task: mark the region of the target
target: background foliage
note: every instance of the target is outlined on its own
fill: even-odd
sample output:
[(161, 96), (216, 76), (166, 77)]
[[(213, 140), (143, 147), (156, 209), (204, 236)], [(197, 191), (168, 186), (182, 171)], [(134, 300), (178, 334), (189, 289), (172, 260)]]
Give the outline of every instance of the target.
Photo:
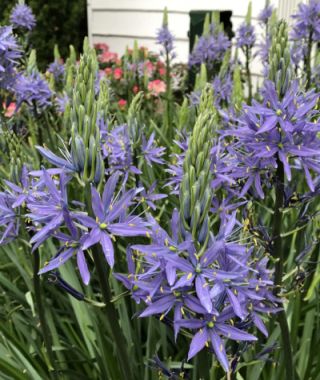
[[(36, 17), (37, 22), (37, 26), (32, 32), (31, 36), (32, 46), (37, 48), (37, 60), (40, 69), (45, 69), (49, 62), (53, 61), (53, 49), (55, 44), (58, 44), (62, 57), (68, 56), (69, 49), (69, 45), (73, 45), (78, 53), (82, 47), (83, 40), (87, 33), (86, 0), (52, 0), (48, 1), (38, 0), (30, 0), (25, 3), (30, 6)], [(14, 0), (1, 0), (0, 25), (8, 24), (10, 12), (16, 3)]]

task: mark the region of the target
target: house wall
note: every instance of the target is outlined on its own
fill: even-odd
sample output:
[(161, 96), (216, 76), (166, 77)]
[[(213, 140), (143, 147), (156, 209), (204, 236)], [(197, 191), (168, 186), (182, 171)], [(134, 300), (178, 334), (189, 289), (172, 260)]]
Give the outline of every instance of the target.
[[(249, 0), (149, 0), (88, 0), (87, 4), (88, 10), (88, 35), (91, 44), (98, 42), (105, 42), (109, 45), (111, 50), (117, 52), (120, 56), (124, 53), (126, 46), (132, 47), (135, 39), (139, 40), (139, 45), (143, 45), (156, 52), (159, 51), (159, 46), (155, 42), (156, 31), (162, 25), (162, 14), (164, 7), (168, 7), (169, 19), (169, 28), (175, 37), (175, 43), (177, 56), (177, 60), (186, 63), (188, 59), (189, 47), (188, 33), (190, 20), (189, 13), (192, 10), (231, 10), (233, 13), (232, 18), (233, 30), (236, 30), (239, 24), (244, 20), (247, 10)], [(298, 2), (297, 0), (271, 0), (271, 3), (278, 8), (280, 18), (281, 17), (289, 18)], [(259, 12), (264, 6), (266, 0), (252, 0), (252, 23), (257, 26), (257, 17)], [(252, 70), (255, 75), (261, 74), (261, 66), (257, 62), (253, 64)]]

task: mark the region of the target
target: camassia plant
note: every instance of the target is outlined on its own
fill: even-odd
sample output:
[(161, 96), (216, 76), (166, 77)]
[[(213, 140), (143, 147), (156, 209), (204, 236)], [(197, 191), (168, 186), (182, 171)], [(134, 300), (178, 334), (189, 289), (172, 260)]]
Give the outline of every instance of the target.
[[(4, 379), (110, 379), (115, 380), (198, 379), (320, 379), (317, 346), (320, 342), (318, 285), (320, 278), (319, 260), (320, 126), (317, 61), (310, 58), (318, 40), (320, 20), (319, 2), (300, 5), (291, 33), (285, 21), (277, 19), (275, 10), (267, 3), (258, 17), (263, 30), (261, 39), (251, 23), (251, 4), (246, 18), (237, 31), (234, 45), (226, 36), (216, 14), (210, 26), (209, 16), (190, 56), (189, 65), (197, 71), (195, 86), (181, 98), (174, 98), (172, 68), (175, 55), (175, 39), (169, 28), (167, 10), (156, 38), (161, 50), (157, 65), (162, 69), (163, 89), (157, 99), (158, 112), (155, 117), (154, 104), (148, 108), (148, 96), (139, 90), (149, 88), (148, 82), (133, 91), (137, 73), (140, 82), (147, 78), (145, 62), (136, 46), (131, 54), (128, 49), (120, 64), (103, 43), (91, 49), (86, 38), (79, 61), (73, 47), (64, 64), (56, 46), (53, 61), (44, 75), (37, 69), (36, 52), (30, 48), (31, 31), (37, 24), (30, 8), (22, 2), (14, 7), (10, 19), (11, 25), (0, 27), (0, 120), (1, 124), (0, 261), (0, 297), (2, 304), (0, 335), (0, 377)], [(263, 59), (263, 81), (257, 90), (251, 70), (252, 60)], [(126, 104), (119, 105), (118, 82), (123, 76), (127, 81)], [(297, 51), (298, 36), (307, 47), (300, 56)], [(111, 69), (114, 81), (110, 79), (107, 69)], [(138, 65), (145, 70), (139, 77)]]

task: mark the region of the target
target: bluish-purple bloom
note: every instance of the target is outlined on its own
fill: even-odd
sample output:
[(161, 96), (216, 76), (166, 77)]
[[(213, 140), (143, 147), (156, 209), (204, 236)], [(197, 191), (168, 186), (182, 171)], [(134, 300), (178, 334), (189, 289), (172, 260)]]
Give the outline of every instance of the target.
[(161, 157), (165, 154), (165, 148), (163, 147), (157, 147), (155, 144), (155, 136), (154, 132), (153, 132), (148, 140), (143, 136), (142, 151), (143, 154), (146, 161), (149, 166), (152, 166), (153, 163), (164, 164), (165, 160)]
[(256, 38), (255, 33), (254, 27), (250, 24), (248, 24), (245, 20), (239, 27), (236, 34), (236, 43), (237, 47), (242, 48), (247, 48), (251, 49), (254, 46)]
[(31, 108), (35, 107), (39, 110), (44, 109), (51, 105), (51, 100), (52, 93), (49, 88), (47, 82), (41, 77), (39, 73), (34, 72), (31, 74), (19, 74), (16, 80), (15, 87), (15, 92), (17, 99), (17, 105), (18, 109), (23, 103), (29, 104), (27, 105)]
[(224, 32), (216, 30), (214, 26), (211, 26), (212, 31), (209, 35), (201, 36), (198, 41), (189, 57), (189, 65), (192, 66), (194, 65), (199, 66), (203, 63), (207, 65), (210, 69), (218, 62), (222, 62), (225, 53), (229, 48), (231, 44), (227, 36)]
[(222, 77), (218, 75), (214, 79), (212, 85), (214, 92), (214, 103), (217, 108), (219, 108), (223, 105), (226, 105), (230, 103), (232, 91), (233, 84), (230, 73), (227, 73), (226, 75)]
[(260, 12), (258, 15), (258, 19), (260, 23), (265, 24), (265, 25), (268, 24), (269, 18), (271, 17), (273, 10), (273, 6), (271, 5), (266, 5)]
[(109, 132), (105, 138), (102, 148), (104, 155), (107, 159), (109, 165), (108, 172), (112, 173), (120, 170), (128, 175), (129, 171), (135, 174), (139, 174), (142, 172), (133, 164), (132, 153), (132, 148), (130, 139), (129, 134), (128, 126), (125, 124), (116, 127)]
[(174, 54), (173, 51), (174, 47), (173, 42), (174, 44), (174, 38), (172, 34), (169, 30), (167, 26), (163, 26), (158, 30), (156, 38), (157, 42), (157, 44), (161, 45), (164, 49), (160, 52), (163, 54)]
[(139, 216), (131, 215), (127, 215), (126, 211), (133, 202), (134, 198), (142, 189), (132, 189), (117, 196), (115, 191), (119, 178), (119, 173), (116, 172), (110, 177), (105, 186), (102, 198), (94, 186), (91, 189), (92, 203), (92, 208), (96, 219), (89, 216), (85, 213), (74, 213), (73, 216), (84, 226), (90, 229), (88, 236), (83, 242), (82, 249), (85, 250), (98, 243), (100, 244), (104, 253), (106, 260), (112, 268), (114, 264), (114, 250), (112, 241), (115, 236), (144, 236), (148, 235), (148, 230), (145, 222)]
[(62, 245), (55, 257), (48, 262), (39, 272), (39, 274), (43, 274), (58, 268), (71, 258), (76, 255), (77, 261), (77, 265), (79, 269), (80, 274), (84, 284), (87, 285), (90, 280), (90, 274), (86, 260), (83, 246), (88, 237), (87, 233), (81, 233), (74, 225), (70, 232), (71, 236), (61, 232), (54, 234), (54, 238), (59, 240), (62, 244)]
[(1, 192), (0, 195), (0, 246), (8, 243), (12, 240), (18, 236), (19, 230), (19, 226), (20, 224), (18, 216), (15, 211), (13, 206), (17, 199), (8, 192)]
[[(306, 181), (310, 189), (315, 189), (311, 173), (320, 174), (319, 158), (320, 154), (320, 140), (318, 136), (320, 125), (315, 117), (318, 113), (315, 108), (319, 95), (311, 91), (301, 94), (297, 82), (293, 82), (284, 97), (280, 99), (272, 82), (267, 81), (262, 93), (264, 100), (262, 104), (253, 101), (253, 106), (246, 106), (238, 128), (232, 132), (237, 137), (238, 141), (232, 148), (239, 161), (235, 175), (246, 179), (241, 195), (245, 193), (253, 184), (260, 197), (263, 197), (261, 176), (274, 170), (277, 166), (277, 160), (282, 161), (286, 177), (290, 181), (292, 177), (292, 169), (304, 169)], [(244, 172), (239, 174), (244, 168)]]
[(155, 193), (157, 183), (155, 182), (146, 190), (144, 187), (143, 189), (137, 198), (138, 202), (142, 204), (145, 202), (152, 210), (156, 210), (156, 206), (154, 202), (158, 201), (167, 197), (167, 194)]
[(48, 72), (52, 73), (56, 82), (58, 83), (62, 83), (64, 78), (65, 72), (65, 68), (63, 64), (56, 60), (50, 64), (48, 68)]
[(0, 27), (0, 88), (7, 89), (12, 89), (15, 81), (16, 73), (16, 65), (18, 60), (21, 56), (22, 52), (12, 32), (12, 27), (8, 26)]
[(36, 227), (35, 229), (35, 233), (30, 241), (34, 246), (33, 250), (54, 234), (63, 224), (67, 225), (69, 229), (72, 229), (72, 225), (68, 202), (67, 185), (70, 179), (62, 172), (60, 175), (58, 188), (56, 183), (50, 175), (49, 172), (43, 169), (39, 181), (38, 186), (43, 187), (45, 191), (41, 197), (36, 197), (28, 199), (27, 206), (30, 211), (27, 215)]
[(36, 20), (34, 15), (32, 12), (31, 8), (25, 4), (17, 4), (12, 10), (11, 14), (10, 15), (10, 21), (14, 28), (21, 28), (29, 30), (32, 30), (36, 24)]
[(181, 136), (181, 141), (173, 141), (178, 146), (182, 153), (175, 153), (171, 155), (171, 159), (172, 163), (168, 165), (168, 169), (165, 170), (170, 174), (170, 178), (166, 185), (172, 188), (172, 194), (179, 194), (179, 190), (183, 175), (183, 163), (186, 151), (188, 147), (188, 138), (185, 136)]
[(292, 28), (291, 35), (292, 40), (298, 40), (301, 44), (303, 39), (308, 40), (311, 36), (311, 40), (314, 42), (320, 41), (320, 2), (317, 0), (310, 0), (307, 4), (303, 3), (299, 4), (297, 13), (292, 16), (295, 22)]
[(197, 252), (190, 235), (186, 234), (182, 241), (180, 232), (183, 227), (179, 220), (179, 213), (175, 210), (172, 216), (170, 235), (149, 215), (148, 219), (151, 229), (151, 244), (132, 245), (127, 253), (129, 275), (115, 274), (117, 278), (130, 290), (136, 302), (145, 301), (146, 309), (140, 313), (140, 318), (158, 314), (161, 320), (165, 318), (173, 321), (176, 338), (181, 327), (196, 331), (190, 346), (188, 360), (205, 347), (207, 347), (210, 340), (212, 349), (224, 369), (228, 371), (230, 366), (225, 349), (225, 338), (237, 340), (256, 341), (255, 337), (246, 331), (248, 326), (254, 325), (266, 335), (266, 329), (260, 317), (261, 313), (276, 311), (276, 300), (270, 291), (272, 286), (271, 273), (266, 268), (267, 260), (251, 260), (253, 250), (232, 241), (232, 237), (238, 225), (234, 213), (225, 218), (216, 237), (212, 234), (207, 249), (203, 252)]

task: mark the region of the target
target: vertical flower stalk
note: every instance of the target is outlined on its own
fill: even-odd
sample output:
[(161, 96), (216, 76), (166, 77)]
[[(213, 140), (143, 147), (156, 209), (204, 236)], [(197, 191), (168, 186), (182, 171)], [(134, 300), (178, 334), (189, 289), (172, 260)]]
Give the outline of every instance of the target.
[[(269, 77), (275, 84), (278, 95), (280, 99), (284, 97), (291, 81), (291, 66), (289, 49), (288, 44), (288, 35), (286, 22), (282, 20), (274, 27), (272, 42), (269, 59), (270, 64)], [(275, 179), (275, 199), (272, 238), (272, 254), (275, 260), (275, 295), (279, 295), (282, 287), (283, 269), (283, 263), (284, 259), (283, 250), (283, 243), (281, 235), (283, 224), (283, 219), (282, 210), (284, 206), (284, 165), (278, 157), (277, 162), (277, 167)], [(291, 341), (289, 329), (285, 310), (283, 309), (278, 314), (278, 319), (280, 326), (282, 338), (286, 372), (286, 378), (289, 380), (294, 379), (294, 370)]]
[(37, 248), (33, 253), (33, 281), (35, 302), (39, 318), (40, 327), (42, 334), (44, 345), (47, 352), (49, 364), (50, 373), (50, 377), (54, 379), (56, 378), (55, 358), (53, 353), (52, 346), (52, 339), (50, 334), (50, 330), (48, 327), (46, 320), (45, 311), (43, 303), (42, 291), (41, 286), (40, 277), (38, 273), (40, 269), (40, 256)]
[[(104, 179), (104, 163), (101, 155), (100, 142), (99, 121), (106, 122), (107, 117), (106, 112), (108, 108), (108, 91), (105, 81), (99, 83), (99, 94), (97, 98), (96, 93), (96, 88), (95, 83), (97, 70), (98, 66), (95, 51), (89, 47), (87, 39), (84, 43), (84, 53), (80, 60), (79, 68), (75, 78), (75, 89), (73, 93), (72, 103), (70, 111), (70, 121), (72, 133), (71, 153), (74, 165), (77, 167), (77, 171), (81, 173), (81, 178), (84, 185), (84, 197), (87, 210), (89, 217), (95, 216), (92, 207), (92, 194), (91, 190), (92, 184), (101, 185)], [(104, 256), (100, 245), (95, 244), (91, 248), (96, 271), (100, 284), (102, 294), (106, 307), (106, 317), (108, 329), (111, 336), (112, 341), (115, 346), (119, 369), (123, 379), (133, 380), (126, 341), (119, 324), (119, 319), (117, 311), (115, 307), (111, 302), (112, 294), (109, 283), (109, 270), (105, 263)]]
[(168, 28), (168, 15), (167, 8), (165, 8), (163, 16), (163, 20), (162, 27), (158, 32), (157, 37), (157, 43), (162, 46), (161, 54), (165, 57), (165, 80), (166, 84), (165, 101), (164, 127), (164, 131), (166, 136), (170, 138), (173, 134), (172, 125), (173, 112), (172, 107), (172, 98), (171, 75), (171, 60), (175, 57), (174, 48), (173, 44), (174, 38)]
[(252, 56), (252, 49), (255, 43), (255, 33), (254, 28), (251, 24), (251, 20), (252, 6), (250, 1), (245, 21), (239, 26), (237, 33), (237, 47), (241, 48), (245, 56), (245, 68), (247, 80), (248, 90), (248, 103), (251, 104), (252, 98), (252, 79), (250, 67), (250, 64)]
[[(131, 369), (126, 341), (119, 324), (119, 319), (117, 311), (113, 303), (111, 302), (112, 294), (109, 282), (109, 277), (110, 271), (108, 266), (106, 266), (104, 255), (102, 251), (101, 246), (96, 244), (91, 248), (93, 259), (96, 269), (101, 289), (102, 296), (105, 304), (108, 331), (109, 331), (112, 340), (116, 348), (116, 353), (118, 360), (120, 372), (122, 373), (123, 379), (131, 380), (134, 378)], [(90, 184), (86, 184), (85, 194), (86, 196), (86, 204), (88, 215), (93, 216), (91, 192)]]
[[(94, 49), (90, 49), (87, 39), (84, 42), (83, 55), (80, 60), (79, 68), (76, 74), (73, 93), (70, 110), (69, 128), (71, 129), (71, 157), (77, 172), (79, 172), (84, 183), (91, 183), (100, 184), (104, 177), (104, 164), (100, 150), (100, 133), (98, 125), (98, 118), (105, 118), (104, 112), (106, 100), (108, 97), (106, 85), (103, 80), (99, 83), (99, 89), (96, 88), (96, 77), (98, 70), (98, 65)], [(99, 97), (96, 101), (96, 92), (99, 91)]]
[(320, 30), (319, 26), (320, 22), (320, 2), (317, 0), (310, 0), (306, 5), (302, 1), (298, 7), (297, 13), (291, 17), (296, 20), (293, 26), (292, 25), (291, 38), (298, 43), (297, 44), (303, 53), (304, 67), (306, 78), (306, 88), (309, 89), (311, 85), (312, 67), (311, 60), (313, 45), (313, 43), (319, 43), (320, 39)]
[(184, 161), (183, 168), (183, 176), (180, 191), (180, 216), (185, 235), (191, 234), (199, 256), (205, 251), (209, 240), (209, 234), (210, 222), (208, 212), (212, 201), (211, 178), (211, 167), (210, 152), (212, 148), (212, 134), (214, 119), (216, 114), (213, 105), (213, 93), (211, 85), (207, 85), (204, 89), (202, 93), (199, 109), (199, 113), (189, 144)]

